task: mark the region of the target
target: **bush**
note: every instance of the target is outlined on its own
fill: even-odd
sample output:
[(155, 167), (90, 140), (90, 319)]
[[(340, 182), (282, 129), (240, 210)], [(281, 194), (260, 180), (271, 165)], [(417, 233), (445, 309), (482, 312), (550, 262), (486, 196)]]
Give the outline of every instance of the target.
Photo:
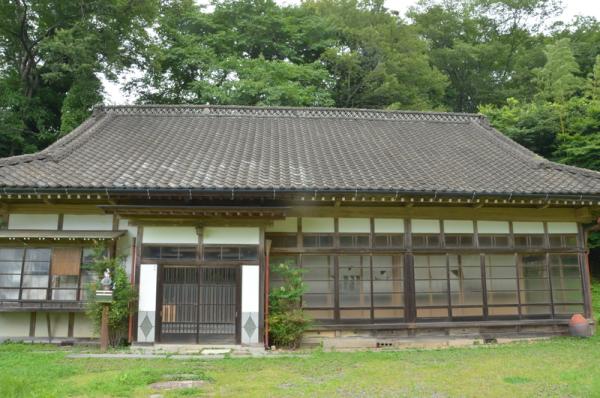
[(86, 314), (92, 319), (95, 332), (99, 333), (101, 325), (102, 311), (102, 303), (96, 302), (95, 293), (97, 289), (101, 289), (100, 282), (103, 276), (104, 271), (108, 268), (111, 274), (111, 278), (113, 282), (113, 300), (109, 308), (109, 344), (114, 347), (124, 344), (127, 338), (129, 317), (135, 310), (134, 302), (136, 298), (136, 294), (135, 290), (131, 285), (127, 274), (122, 265), (122, 258), (110, 258), (105, 255), (105, 251), (103, 247), (97, 247), (95, 251), (95, 260), (93, 266), (98, 275), (98, 282), (93, 283), (88, 286), (88, 297)]
[(298, 347), (304, 332), (310, 327), (311, 321), (301, 308), (302, 296), (306, 289), (302, 276), (303, 270), (293, 267), (291, 267), (287, 264), (273, 264), (271, 267), (271, 272), (278, 275), (282, 281), (282, 285), (278, 288), (271, 290), (269, 294), (269, 337), (271, 345), (293, 348)]

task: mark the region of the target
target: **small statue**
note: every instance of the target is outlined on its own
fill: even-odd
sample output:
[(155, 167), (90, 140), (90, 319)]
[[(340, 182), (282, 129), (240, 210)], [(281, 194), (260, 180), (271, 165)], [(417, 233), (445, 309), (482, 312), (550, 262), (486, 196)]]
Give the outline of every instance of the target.
[(110, 270), (107, 268), (104, 272), (104, 276), (102, 280), (100, 282), (102, 286), (103, 290), (112, 290), (112, 281), (110, 277)]

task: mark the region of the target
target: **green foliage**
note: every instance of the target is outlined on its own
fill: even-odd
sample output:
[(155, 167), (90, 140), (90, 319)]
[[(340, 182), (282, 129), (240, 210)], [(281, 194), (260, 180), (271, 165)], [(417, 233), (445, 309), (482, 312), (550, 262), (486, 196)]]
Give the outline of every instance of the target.
[(270, 344), (283, 347), (296, 348), (300, 343), (303, 333), (310, 327), (311, 321), (301, 308), (302, 296), (306, 289), (303, 279), (303, 273), (302, 269), (285, 264), (271, 264), (271, 271), (278, 276), (278, 279), (282, 281), (279, 287), (273, 288), (269, 293), (269, 317), (268, 315)]
[(575, 75), (580, 74), (579, 67), (572, 52), (569, 39), (563, 38), (552, 44), (547, 45), (545, 52), (547, 60), (544, 66), (534, 71), (536, 75), (540, 90), (538, 95), (545, 100), (553, 101), (557, 103), (562, 104), (582, 86), (581, 79)]
[(95, 291), (100, 288), (100, 282), (106, 269), (110, 270), (111, 278), (113, 282), (113, 300), (109, 308), (109, 341), (112, 347), (123, 344), (126, 340), (128, 329), (128, 320), (130, 315), (134, 313), (135, 309), (133, 304), (136, 299), (136, 292), (134, 288), (130, 283), (129, 278), (122, 265), (122, 259), (118, 258), (110, 258), (105, 255), (104, 247), (100, 246), (95, 248), (93, 269), (98, 273), (98, 282), (91, 284), (88, 288), (88, 297), (86, 313), (92, 319), (95, 331), (100, 331), (103, 303), (98, 303), (95, 299)]
[(0, 2), (0, 130), (0, 156), (14, 155), (41, 149), (57, 139), (61, 131), (65, 133), (89, 114), (91, 105), (102, 97), (102, 88), (97, 75), (103, 74), (112, 79), (116, 78), (116, 74), (138, 63), (148, 36), (147, 29), (153, 21), (158, 7), (158, 0), (123, 1), (119, 0), (87, 1), (80, 2), (72, 1), (30, 0)]

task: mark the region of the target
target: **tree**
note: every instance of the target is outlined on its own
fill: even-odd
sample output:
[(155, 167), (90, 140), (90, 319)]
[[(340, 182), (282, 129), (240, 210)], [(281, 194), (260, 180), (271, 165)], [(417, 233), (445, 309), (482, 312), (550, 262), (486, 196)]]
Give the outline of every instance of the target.
[(556, 43), (548, 44), (544, 52), (546, 56), (547, 60), (544, 66), (536, 71), (537, 81), (539, 88), (539, 97), (545, 100), (552, 101), (562, 104), (581, 87), (582, 81), (577, 75), (579, 72), (579, 67), (572, 52), (569, 39), (560, 39)]
[[(122, 1), (118, 0), (89, 1), (85, 2), (40, 0), (13, 0), (0, 3), (0, 88), (0, 107), (2, 113), (0, 124), (9, 134), (0, 138), (0, 156), (10, 155), (33, 151), (47, 145), (58, 137), (62, 128), (64, 133), (89, 115), (92, 105), (100, 99), (102, 94), (98, 74), (103, 73), (113, 79), (116, 73), (136, 63), (140, 50), (147, 38), (146, 30), (154, 19), (157, 0)], [(66, 111), (65, 120), (62, 120), (62, 111)]]

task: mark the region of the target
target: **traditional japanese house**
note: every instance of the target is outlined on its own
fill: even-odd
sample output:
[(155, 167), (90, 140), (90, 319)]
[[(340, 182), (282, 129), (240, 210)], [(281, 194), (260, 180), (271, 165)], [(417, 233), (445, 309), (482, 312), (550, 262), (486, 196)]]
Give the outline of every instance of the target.
[(269, 274), (269, 264), (284, 262), (303, 268), (307, 289), (302, 305), (315, 321), (306, 341), (352, 335), (387, 338), (425, 334), (491, 336), (510, 334), (544, 335), (565, 333), (569, 317), (580, 312), (592, 322), (586, 236), (600, 214), (600, 173), (550, 162), (527, 150), (492, 128), (483, 116), (470, 114), (341, 109), (195, 106), (99, 106), (80, 127), (41, 152), (0, 160), (0, 200), (3, 222), (0, 231), (0, 335), (4, 338), (92, 338), (91, 324), (84, 315), (85, 284), (94, 278), (89, 268), (91, 248), (96, 241), (106, 241), (110, 255), (123, 256), (123, 264), (139, 292), (138, 311), (131, 323), (131, 339), (138, 343), (173, 342), (263, 344), (265, 337), (265, 316), (269, 286), (278, 286), (277, 277)]

